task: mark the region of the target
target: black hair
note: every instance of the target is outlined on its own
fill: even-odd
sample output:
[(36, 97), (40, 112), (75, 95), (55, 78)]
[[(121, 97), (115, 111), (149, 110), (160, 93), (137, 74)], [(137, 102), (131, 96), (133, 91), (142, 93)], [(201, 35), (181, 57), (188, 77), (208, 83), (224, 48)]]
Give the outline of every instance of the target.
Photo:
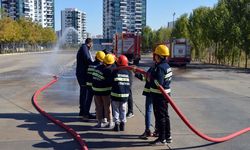
[(105, 53), (106, 56), (108, 53), (107, 49), (105, 49), (101, 50)]
[(85, 41), (85, 44), (89, 44), (89, 43), (93, 42), (91, 38), (87, 38)]

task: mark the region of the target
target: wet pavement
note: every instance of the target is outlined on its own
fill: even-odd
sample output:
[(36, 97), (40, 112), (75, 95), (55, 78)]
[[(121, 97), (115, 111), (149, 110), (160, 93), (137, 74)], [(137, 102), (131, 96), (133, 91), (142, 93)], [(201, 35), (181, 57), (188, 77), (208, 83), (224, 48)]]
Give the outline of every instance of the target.
[[(126, 126), (126, 131), (117, 133), (105, 128), (99, 129), (95, 127), (96, 121), (84, 122), (78, 118), (78, 102), (79, 88), (75, 76), (74, 60), (76, 52), (70, 52), (66, 51), (55, 55), (57, 61), (49, 64), (50, 72), (45, 70), (43, 66), (48, 62), (51, 53), (13, 56), (0, 56), (0, 135), (0, 149), (7, 150), (16, 150), (51, 149), (64, 150), (79, 149), (78, 144), (66, 132), (49, 121), (39, 114), (34, 108), (31, 103), (31, 98), (35, 90), (47, 83), (51, 78), (51, 74), (60, 74), (59, 81), (43, 93), (39, 98), (39, 105), (52, 115), (76, 130), (87, 143), (89, 149), (168, 149), (183, 150), (187, 149), (208, 150), (250, 150), (250, 132), (229, 141), (221, 143), (212, 143), (204, 140), (197, 136), (188, 129), (170, 107), (170, 113), (173, 142), (167, 146), (162, 146), (152, 147), (147, 143), (155, 139), (142, 140), (137, 137), (144, 131), (144, 110), (145, 97), (141, 95), (143, 89), (144, 83), (134, 78), (133, 91), (135, 117), (128, 119)], [(172, 84), (172, 96), (174, 100), (193, 125), (203, 132), (214, 137), (220, 137), (250, 126), (250, 74), (241, 70), (217, 68), (216, 67), (197, 65), (191, 65), (184, 69), (173, 68), (174, 76)], [(149, 56), (145, 56), (141, 62), (140, 67), (146, 69), (153, 63)], [(94, 113), (94, 104), (90, 110)]]

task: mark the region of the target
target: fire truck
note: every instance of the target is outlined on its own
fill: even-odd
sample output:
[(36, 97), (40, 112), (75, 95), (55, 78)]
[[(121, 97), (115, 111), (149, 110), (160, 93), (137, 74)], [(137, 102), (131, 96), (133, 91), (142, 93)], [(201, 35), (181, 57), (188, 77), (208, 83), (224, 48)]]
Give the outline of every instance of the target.
[(139, 64), (139, 62), (141, 58), (141, 50), (140, 52), (141, 44), (141, 37), (139, 33), (138, 34), (130, 33), (116, 33), (114, 36), (113, 40), (113, 44), (114, 48), (113, 51), (116, 56), (119, 56), (123, 54), (123, 55), (127, 56), (128, 59), (130, 63), (137, 64)]
[(181, 38), (183, 39), (172, 39), (167, 41), (166, 44), (170, 50), (170, 56), (168, 60), (169, 60), (169, 64), (171, 65), (186, 66), (189, 62), (190, 64), (191, 58), (191, 54), (190, 47), (189, 43), (187, 39)]

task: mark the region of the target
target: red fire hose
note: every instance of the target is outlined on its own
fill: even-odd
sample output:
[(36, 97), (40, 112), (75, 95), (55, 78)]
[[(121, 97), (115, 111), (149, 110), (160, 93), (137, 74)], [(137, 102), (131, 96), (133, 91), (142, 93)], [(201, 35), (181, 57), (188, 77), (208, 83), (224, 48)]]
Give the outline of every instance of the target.
[(58, 77), (54, 76), (53, 80), (52, 80), (47, 84), (41, 88), (37, 90), (33, 96), (32, 100), (33, 104), (35, 107), (40, 113), (41, 114), (57, 125), (61, 127), (65, 130), (70, 134), (72, 135), (74, 139), (78, 142), (81, 148), (81, 150), (88, 150), (88, 149), (87, 145), (85, 141), (81, 139), (80, 135), (74, 130), (59, 120), (56, 119), (43, 110), (38, 104), (37, 102), (37, 98), (41, 92), (48, 88), (56, 82), (58, 81)]
[[(215, 142), (224, 142), (236, 137), (249, 131), (250, 131), (250, 127), (246, 128), (231, 134), (230, 135), (218, 138), (214, 138), (207, 135), (197, 130), (189, 121), (186, 117), (177, 106), (170, 96), (166, 93), (163, 87), (159, 84), (157, 85), (159, 89), (166, 99), (170, 104), (178, 115), (182, 120), (195, 134), (208, 141)], [(136, 72), (141, 73), (147, 76), (149, 75), (143, 70), (138, 68), (137, 68), (134, 66), (127, 66), (125, 67), (120, 67), (116, 69), (134, 70), (132, 71)]]

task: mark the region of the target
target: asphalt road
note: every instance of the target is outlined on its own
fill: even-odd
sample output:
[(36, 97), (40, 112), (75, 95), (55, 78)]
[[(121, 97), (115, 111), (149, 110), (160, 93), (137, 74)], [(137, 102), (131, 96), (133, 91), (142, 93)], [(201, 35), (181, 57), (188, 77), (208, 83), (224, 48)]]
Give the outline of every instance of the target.
[[(94, 129), (95, 121), (87, 122), (83, 122), (77, 117), (78, 113), (78, 102), (79, 88), (74, 75), (75, 69), (73, 64), (76, 53), (67, 51), (57, 54), (46, 53), (42, 54), (30, 54), (7, 56), (0, 56), (0, 145), (0, 149), (7, 150), (51, 149), (66, 150), (79, 148), (76, 142), (61, 129), (50, 122), (38, 114), (31, 104), (31, 98), (36, 89), (48, 82), (52, 74), (59, 74), (60, 78), (58, 82), (42, 94), (39, 98), (39, 103), (44, 109), (76, 130), (87, 143), (90, 149), (173, 149), (180, 150), (184, 149), (207, 150), (250, 150), (250, 132), (229, 141), (221, 143), (213, 143), (205, 141), (190, 131), (179, 118), (174, 111), (170, 108), (171, 123), (173, 142), (167, 146), (161, 147), (153, 147), (148, 145), (149, 141), (155, 139), (145, 140), (138, 139), (138, 135), (142, 133), (144, 129), (144, 107), (145, 97), (141, 95), (144, 84), (135, 78), (133, 86), (134, 108), (135, 117), (128, 120), (125, 132), (116, 133), (106, 129)], [(172, 84), (172, 97), (191, 123), (204, 133), (214, 137), (220, 137), (250, 126), (250, 73), (242, 70), (230, 69), (208, 65), (192, 64), (186, 68), (179, 69), (173, 68), (174, 76)], [(145, 69), (152, 63), (151, 58), (144, 56), (140, 67)], [(94, 104), (90, 110), (94, 111)]]

